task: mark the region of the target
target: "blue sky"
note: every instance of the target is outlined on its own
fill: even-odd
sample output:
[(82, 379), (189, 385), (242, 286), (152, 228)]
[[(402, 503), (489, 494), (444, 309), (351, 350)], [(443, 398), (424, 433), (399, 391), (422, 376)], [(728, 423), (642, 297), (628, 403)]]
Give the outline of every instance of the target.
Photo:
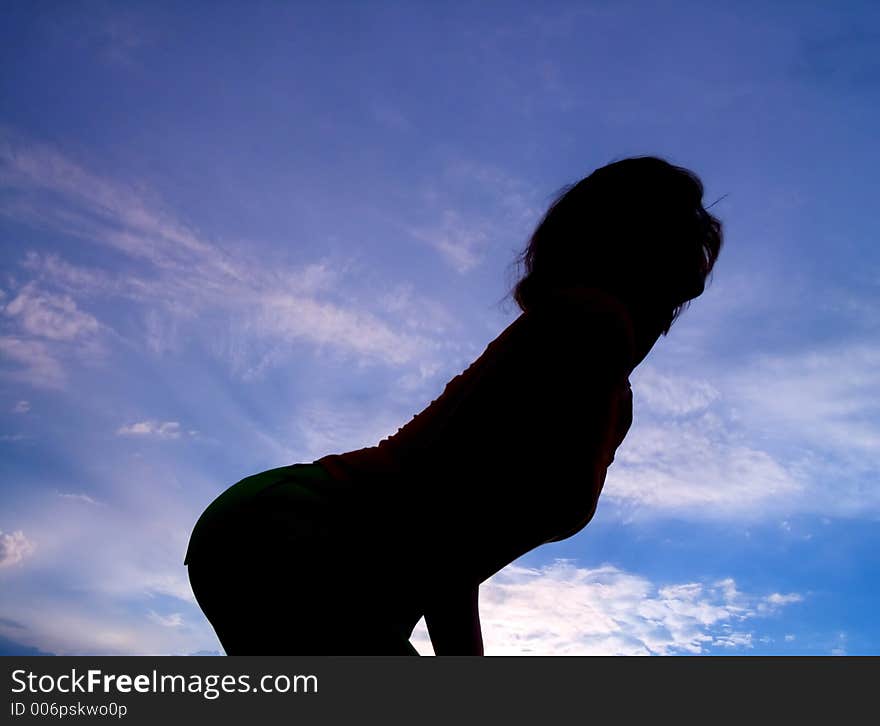
[[(863, 654), (880, 652), (878, 580), (880, 320), (875, 181), (880, 101), (879, 12), (870, 3), (728, 3), (288, 3), (11, 3), (0, 37), (0, 651), (129, 654), (219, 651), (219, 644), (193, 598), (182, 561), (191, 526), (214, 495), (250, 473), (377, 443), (420, 411), (518, 315), (505, 295), (514, 278), (511, 263), (558, 188), (617, 158), (654, 153), (698, 172), (725, 228), (726, 243), (711, 284), (633, 374), (635, 421), (611, 468), (594, 522), (573, 538), (535, 550), (481, 586), (486, 652), (510, 654)], [(431, 652), (421, 623), (413, 639), (421, 653)]]

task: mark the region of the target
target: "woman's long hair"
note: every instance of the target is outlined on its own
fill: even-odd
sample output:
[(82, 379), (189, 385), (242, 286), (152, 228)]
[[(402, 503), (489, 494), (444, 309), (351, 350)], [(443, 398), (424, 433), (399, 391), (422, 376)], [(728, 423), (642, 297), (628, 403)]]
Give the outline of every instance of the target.
[(577, 183), (564, 188), (552, 204), (515, 261), (524, 271), (510, 293), (522, 311), (530, 310), (551, 289), (567, 285), (597, 286), (625, 299), (639, 299), (674, 311), (672, 321), (702, 292), (723, 244), (722, 224), (702, 206), (703, 186), (697, 174), (655, 156), (627, 158), (601, 167)]

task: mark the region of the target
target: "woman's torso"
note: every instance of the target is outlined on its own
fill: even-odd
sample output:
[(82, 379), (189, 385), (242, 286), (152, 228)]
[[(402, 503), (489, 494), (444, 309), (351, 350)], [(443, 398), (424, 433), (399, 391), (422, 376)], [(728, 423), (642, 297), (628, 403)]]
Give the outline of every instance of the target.
[(353, 491), (365, 493), (361, 505), (374, 508), (373, 522), (384, 522), (423, 564), (461, 570), (471, 562), (476, 576), (486, 576), (542, 543), (574, 534), (592, 518), (607, 470), (632, 421), (632, 394), (628, 379), (633, 352), (633, 331), (621, 303), (597, 290), (581, 289), (565, 293), (541, 310), (524, 313), (511, 323), (463, 373), (450, 380), (440, 397), (378, 445), (318, 459), (338, 480), (352, 483)]
[[(269, 539), (292, 555), (317, 546), (331, 546), (362, 561), (369, 556), (390, 580), (405, 580), (413, 591), (420, 591), (419, 577), (433, 569), (459, 570), (472, 564), (473, 575), (483, 579), (535, 546), (574, 533), (592, 517), (607, 469), (632, 420), (627, 361), (631, 336), (618, 308), (603, 295), (589, 291), (541, 314), (523, 314), (507, 327), (465, 371), (448, 383), (441, 396), (392, 436), (373, 447), (324, 457), (311, 464), (277, 468), (243, 480), (219, 496), (202, 517), (226, 522), (247, 521), (259, 540)], [(572, 402), (593, 400), (578, 393), (590, 390), (590, 361), (607, 361), (620, 374), (601, 383), (613, 387), (615, 402), (600, 441), (583, 442), (579, 437), (578, 416), (584, 413), (570, 408)]]

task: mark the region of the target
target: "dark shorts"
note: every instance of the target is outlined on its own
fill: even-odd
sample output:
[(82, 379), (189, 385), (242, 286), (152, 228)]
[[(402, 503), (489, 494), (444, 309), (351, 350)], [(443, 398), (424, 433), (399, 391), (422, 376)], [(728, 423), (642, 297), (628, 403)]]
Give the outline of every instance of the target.
[(255, 542), (244, 538), (272, 538), (278, 546), (278, 538), (288, 536), (291, 546), (303, 546), (316, 536), (330, 536), (329, 528), (344, 515), (347, 507), (346, 487), (333, 479), (322, 465), (311, 463), (274, 468), (245, 478), (225, 490), (205, 509), (193, 529), (184, 563), (216, 557), (218, 552), (249, 550), (251, 555), (256, 554)]
[(276, 468), (244, 479), (223, 492), (203, 513), (193, 530), (185, 560), (196, 600), (213, 627), (227, 654), (418, 654), (408, 640), (418, 616), (409, 613), (403, 618), (399, 600), (382, 580), (382, 564), (368, 545), (369, 531), (361, 525), (363, 506), (344, 483), (336, 482), (321, 465), (312, 463)]

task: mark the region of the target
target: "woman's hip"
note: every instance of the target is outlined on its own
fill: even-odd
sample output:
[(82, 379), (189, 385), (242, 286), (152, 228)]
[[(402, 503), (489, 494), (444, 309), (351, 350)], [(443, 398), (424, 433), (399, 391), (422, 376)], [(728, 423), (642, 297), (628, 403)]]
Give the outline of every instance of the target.
[(196, 560), (212, 560), (238, 552), (246, 552), (253, 556), (259, 554), (260, 549), (292, 546), (297, 543), (303, 544), (314, 539), (326, 539), (332, 535), (332, 522), (339, 517), (333, 513), (334, 503), (330, 494), (333, 490), (330, 475), (319, 464), (297, 464), (266, 471), (244, 478), (221, 493), (203, 512), (193, 528), (184, 562), (188, 564)]

